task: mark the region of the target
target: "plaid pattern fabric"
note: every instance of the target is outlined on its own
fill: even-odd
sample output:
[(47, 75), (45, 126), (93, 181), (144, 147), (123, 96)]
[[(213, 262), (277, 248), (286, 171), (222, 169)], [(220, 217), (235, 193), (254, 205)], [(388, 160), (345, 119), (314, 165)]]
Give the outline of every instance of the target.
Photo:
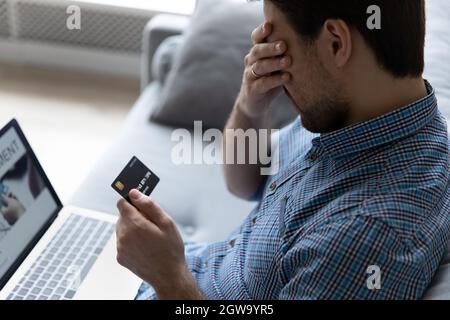
[[(437, 110), (437, 103), (433, 89), (428, 85), (429, 95), (418, 102), (376, 119), (329, 134), (315, 136), (302, 129), (299, 119), (280, 133), (280, 172), (266, 181), (258, 206), (226, 241), (202, 245), (186, 245), (187, 261), (201, 291), (209, 299), (420, 299), (436, 272), (448, 241), (450, 230), (450, 163), (446, 123)], [(370, 266), (377, 266), (380, 271), (380, 290), (368, 285)], [(139, 293), (139, 299), (156, 298), (151, 289), (145, 283)]]

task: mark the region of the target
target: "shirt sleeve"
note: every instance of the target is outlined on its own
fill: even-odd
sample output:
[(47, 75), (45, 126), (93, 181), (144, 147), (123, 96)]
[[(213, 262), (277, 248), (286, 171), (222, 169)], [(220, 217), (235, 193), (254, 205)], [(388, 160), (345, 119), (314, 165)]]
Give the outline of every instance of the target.
[(368, 217), (361, 216), (341, 220), (321, 227), (303, 237), (283, 256), (281, 271), (282, 289), (279, 296), (280, 300), (318, 300), (365, 299), (417, 299), (423, 294), (424, 286), (420, 261), (416, 261), (409, 251), (406, 245), (392, 228), (382, 221)]

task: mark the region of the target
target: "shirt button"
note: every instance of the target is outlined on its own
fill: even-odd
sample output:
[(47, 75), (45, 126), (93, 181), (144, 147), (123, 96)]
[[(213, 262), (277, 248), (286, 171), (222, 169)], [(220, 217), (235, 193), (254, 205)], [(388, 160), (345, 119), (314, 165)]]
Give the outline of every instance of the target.
[(313, 162), (317, 160), (317, 154), (315, 153), (313, 153), (309, 155), (309, 160)]
[(232, 239), (229, 243), (229, 246), (232, 248), (234, 248), (236, 241), (234, 238), (233, 241)]
[(257, 218), (255, 216), (252, 220), (252, 225), (255, 226), (257, 222)]
[(270, 186), (270, 190), (273, 191), (277, 188), (277, 185), (274, 181)]
[(206, 261), (203, 265), (204, 268), (207, 268), (208, 267), (208, 263)]

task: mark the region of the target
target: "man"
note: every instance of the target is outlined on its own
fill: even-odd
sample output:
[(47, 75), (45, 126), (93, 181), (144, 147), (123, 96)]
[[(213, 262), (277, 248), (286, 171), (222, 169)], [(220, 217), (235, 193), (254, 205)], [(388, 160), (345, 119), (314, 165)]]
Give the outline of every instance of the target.
[[(446, 247), (450, 231), (450, 193), (448, 137), (445, 120), (439, 114), (433, 87), (423, 80), (425, 24), (424, 0), (347, 0), (266, 0), (264, 9), (267, 22), (252, 33), (254, 47), (245, 59), (246, 67), (242, 88), (226, 129), (268, 128), (268, 105), (283, 88), (295, 104), (300, 118), (280, 133), (280, 171), (265, 180), (258, 165), (225, 165), (225, 174), (229, 189), (236, 195), (245, 199), (257, 199), (260, 203), (237, 231), (224, 241), (203, 246), (183, 245), (181, 238), (168, 214), (150, 199), (135, 191), (130, 194), (136, 208), (123, 201), (118, 202), (121, 217), (118, 226), (118, 261), (150, 284), (141, 288), (139, 298), (184, 299), (420, 299), (433, 278)], [(381, 30), (367, 27), (367, 8), (375, 3), (383, 14)]]

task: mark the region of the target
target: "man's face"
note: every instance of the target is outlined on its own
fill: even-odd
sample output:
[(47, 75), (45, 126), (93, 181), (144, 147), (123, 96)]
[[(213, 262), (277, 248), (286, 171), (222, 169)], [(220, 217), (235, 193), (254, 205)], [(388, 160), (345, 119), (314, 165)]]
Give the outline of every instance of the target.
[(302, 120), (303, 126), (308, 130), (315, 133), (328, 133), (345, 127), (348, 121), (349, 115), (349, 106), (344, 97), (342, 85), (326, 70), (320, 58), (321, 55), (318, 49), (317, 43), (308, 43), (303, 39), (299, 35), (291, 26), (282, 12), (268, 0), (265, 0), (264, 10), (266, 21), (273, 25), (273, 32), (267, 41), (272, 42), (281, 40), (285, 41), (288, 47), (287, 55), (291, 56), (292, 60), (292, 66), (285, 71), (291, 74), (291, 81), (284, 88), (287, 94), (291, 99), (300, 115)]

